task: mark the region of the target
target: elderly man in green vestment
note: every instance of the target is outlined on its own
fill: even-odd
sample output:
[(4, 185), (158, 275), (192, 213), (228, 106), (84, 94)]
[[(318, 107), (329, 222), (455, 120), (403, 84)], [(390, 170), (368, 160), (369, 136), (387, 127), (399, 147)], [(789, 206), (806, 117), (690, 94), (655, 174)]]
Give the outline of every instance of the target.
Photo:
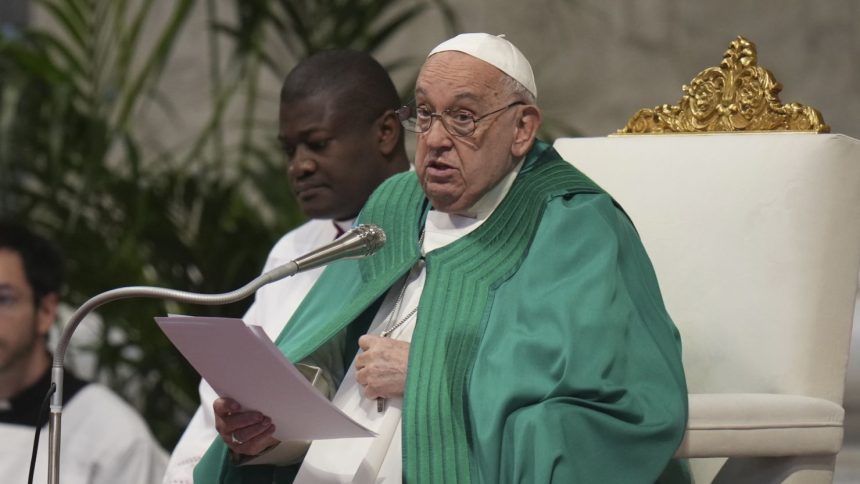
[(522, 53), (504, 38), (485, 34), (462, 34), (433, 48), (417, 78), (414, 102), (398, 111), (405, 128), (417, 133), (415, 171), (395, 176), (376, 189), (358, 220), (382, 226), (389, 240), (373, 258), (337, 262), (326, 269), (276, 342), (288, 359), (319, 367), (336, 406), (378, 435), (369, 438), (320, 440), (307, 444), (275, 441), (269, 418), (226, 398), (214, 402), (219, 436), (195, 470), (195, 483), (362, 483), (418, 482), (441, 483), (614, 483), (683, 482), (688, 476), (672, 457), (683, 436), (687, 417), (687, 398), (678, 333), (664, 307), (652, 267), (631, 222), (612, 198), (535, 136), (542, 121), (532, 69)]

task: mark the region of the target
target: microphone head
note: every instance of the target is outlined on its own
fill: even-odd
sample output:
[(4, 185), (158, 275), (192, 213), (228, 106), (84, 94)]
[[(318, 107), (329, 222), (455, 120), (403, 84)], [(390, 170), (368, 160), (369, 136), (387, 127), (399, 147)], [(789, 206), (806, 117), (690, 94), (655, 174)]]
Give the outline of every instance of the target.
[(385, 243), (386, 237), (382, 228), (376, 225), (369, 224), (367, 225), (360, 225), (348, 231), (334, 241), (307, 254), (293, 261), (298, 268), (297, 273), (343, 259), (360, 259), (371, 255), (378, 251)]
[(366, 251), (366, 253), (362, 256), (368, 256), (373, 254), (383, 247), (386, 241), (386, 234), (380, 226), (373, 224), (362, 224), (347, 232), (348, 233), (343, 235), (345, 236), (351, 232), (358, 236)]

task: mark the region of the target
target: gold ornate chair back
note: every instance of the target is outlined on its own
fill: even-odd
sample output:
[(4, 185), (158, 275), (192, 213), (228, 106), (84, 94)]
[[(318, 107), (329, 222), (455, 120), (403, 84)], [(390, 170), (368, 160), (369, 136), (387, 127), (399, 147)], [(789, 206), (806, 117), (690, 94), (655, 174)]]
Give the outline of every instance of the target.
[(663, 105), (650, 109), (642, 109), (632, 116), (619, 134), (689, 133), (699, 132), (804, 131), (826, 133), (831, 131), (819, 112), (811, 107), (796, 103), (781, 104), (778, 95), (782, 88), (770, 71), (758, 65), (755, 44), (740, 36), (730, 43), (719, 67), (707, 68), (682, 87), (683, 95), (678, 105)]

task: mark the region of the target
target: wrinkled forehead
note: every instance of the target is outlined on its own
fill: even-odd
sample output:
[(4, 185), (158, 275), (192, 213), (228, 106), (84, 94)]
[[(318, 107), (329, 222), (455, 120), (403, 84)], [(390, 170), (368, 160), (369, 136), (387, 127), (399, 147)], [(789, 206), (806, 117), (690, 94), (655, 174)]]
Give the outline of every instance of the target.
[(488, 99), (494, 99), (502, 96), (503, 79), (506, 75), (493, 65), (464, 53), (453, 51), (434, 54), (428, 58), (422, 67), (417, 79), (415, 93), (416, 97), (442, 97), (448, 99), (457, 99), (470, 98), (480, 101)]

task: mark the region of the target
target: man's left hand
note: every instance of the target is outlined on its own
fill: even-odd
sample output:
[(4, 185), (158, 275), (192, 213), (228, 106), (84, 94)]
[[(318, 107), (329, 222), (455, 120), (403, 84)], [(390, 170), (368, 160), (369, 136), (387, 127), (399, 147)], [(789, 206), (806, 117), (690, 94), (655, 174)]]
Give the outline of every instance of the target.
[(363, 352), (355, 359), (357, 382), (364, 387), (365, 397), (370, 399), (400, 397), (404, 393), (410, 343), (404, 342), (378, 336), (364, 335), (359, 338), (358, 343)]

